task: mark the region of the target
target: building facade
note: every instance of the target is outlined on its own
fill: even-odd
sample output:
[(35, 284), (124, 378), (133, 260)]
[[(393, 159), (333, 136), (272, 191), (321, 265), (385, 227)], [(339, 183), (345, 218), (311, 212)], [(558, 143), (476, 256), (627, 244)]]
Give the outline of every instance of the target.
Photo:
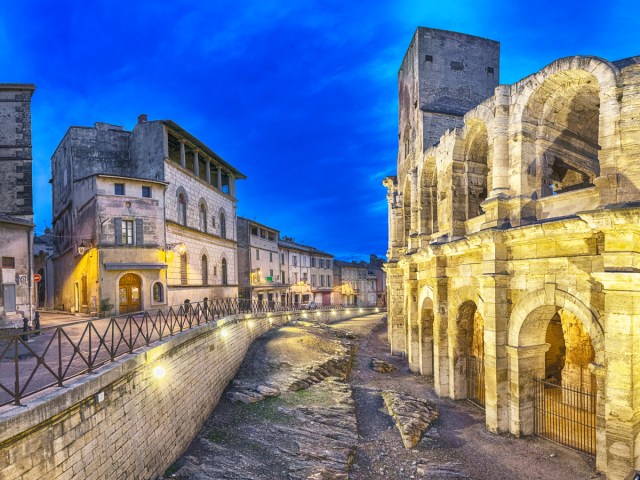
[[(456, 399), (469, 398), (484, 404), (487, 428), (494, 432), (510, 432), (516, 435), (549, 434), (538, 398), (548, 399), (555, 388), (564, 393), (553, 399), (559, 405), (567, 405), (568, 390), (581, 402), (566, 406), (586, 417), (578, 434), (589, 438), (589, 447), (571, 444), (595, 456), (597, 469), (612, 479), (623, 479), (640, 464), (640, 374), (635, 361), (640, 353), (640, 278), (636, 264), (640, 194), (640, 56), (619, 61), (580, 56), (561, 59), (512, 85), (498, 85), (498, 43), (458, 33), (418, 28), (399, 72), (399, 146), (396, 176), (385, 179), (389, 209), (389, 247), (386, 265), (391, 352), (406, 356), (411, 370), (433, 377), (436, 393)], [(577, 428), (561, 418), (566, 431)], [(456, 88), (462, 95), (450, 95), (450, 88)]]
[(240, 298), (250, 299), (259, 302), (273, 302), (286, 303), (290, 285), (284, 267), (284, 257), (281, 253), (278, 243), (280, 231), (243, 217), (237, 217), (239, 294)]
[(235, 179), (245, 177), (219, 157), (208, 147), (172, 121), (149, 121), (143, 114), (132, 132), (117, 126), (97, 122), (94, 127), (70, 127), (52, 157), (53, 215), (55, 289), (55, 305), (58, 309), (92, 314), (113, 312), (119, 314), (179, 304), (186, 300), (198, 301), (204, 298), (236, 297), (237, 293), (235, 224)]
[(378, 304), (378, 279), (375, 272), (375, 268), (363, 261), (359, 262), (354, 261), (350, 262), (336, 260), (334, 263), (334, 273), (336, 297), (338, 303), (346, 305), (374, 305)]
[(0, 84), (0, 262), (0, 327), (11, 327), (22, 326), (22, 318), (32, 319), (34, 294), (33, 269), (33, 230), (32, 159), (31, 122), (31, 98), (36, 86), (30, 84)]

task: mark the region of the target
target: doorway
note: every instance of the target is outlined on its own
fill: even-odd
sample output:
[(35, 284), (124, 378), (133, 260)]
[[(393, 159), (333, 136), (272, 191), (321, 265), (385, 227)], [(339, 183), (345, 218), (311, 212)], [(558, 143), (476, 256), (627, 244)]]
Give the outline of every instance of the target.
[(141, 287), (141, 280), (139, 276), (130, 273), (125, 275), (120, 279), (119, 286), (119, 313), (127, 313), (140, 311), (142, 308), (140, 295)]

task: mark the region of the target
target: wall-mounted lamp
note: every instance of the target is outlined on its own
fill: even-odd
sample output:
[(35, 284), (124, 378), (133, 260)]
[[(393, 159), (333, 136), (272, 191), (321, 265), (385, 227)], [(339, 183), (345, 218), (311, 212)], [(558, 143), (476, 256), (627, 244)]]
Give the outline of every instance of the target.
[(179, 243), (175, 243), (167, 244), (167, 250), (172, 250), (176, 251), (180, 254), (182, 255), (182, 254), (186, 253), (187, 249), (185, 244), (182, 242), (177, 242)]
[[(87, 249), (91, 248), (92, 244), (91, 240), (83, 239), (77, 248), (77, 251), (80, 256), (84, 255)], [(86, 244), (84, 243), (87, 242)]]

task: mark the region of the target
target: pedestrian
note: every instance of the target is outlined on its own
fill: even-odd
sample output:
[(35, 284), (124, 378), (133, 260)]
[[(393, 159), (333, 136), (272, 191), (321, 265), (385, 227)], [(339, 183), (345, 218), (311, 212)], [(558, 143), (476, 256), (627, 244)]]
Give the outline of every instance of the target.
[[(23, 319), (23, 332), (26, 332), (30, 331), (29, 322), (29, 321), (25, 316)], [(22, 336), (22, 340), (25, 341), (29, 341), (29, 334), (25, 333)]]

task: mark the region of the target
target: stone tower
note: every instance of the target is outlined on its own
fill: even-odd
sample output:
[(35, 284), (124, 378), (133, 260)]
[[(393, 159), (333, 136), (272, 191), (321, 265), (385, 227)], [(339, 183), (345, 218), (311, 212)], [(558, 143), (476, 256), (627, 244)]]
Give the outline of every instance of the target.
[(31, 132), (31, 98), (36, 86), (32, 84), (14, 84), (0, 83), (0, 214), (31, 220), (33, 215), (32, 186), (32, 155)]
[(463, 126), (462, 118), (465, 113), (492, 95), (499, 82), (499, 42), (462, 33), (419, 27), (416, 31), (401, 65), (398, 76), (399, 96), (399, 133), (398, 170), (401, 176), (409, 166), (404, 160), (411, 155), (418, 158), (428, 148), (439, 142), (440, 136), (450, 129)]

